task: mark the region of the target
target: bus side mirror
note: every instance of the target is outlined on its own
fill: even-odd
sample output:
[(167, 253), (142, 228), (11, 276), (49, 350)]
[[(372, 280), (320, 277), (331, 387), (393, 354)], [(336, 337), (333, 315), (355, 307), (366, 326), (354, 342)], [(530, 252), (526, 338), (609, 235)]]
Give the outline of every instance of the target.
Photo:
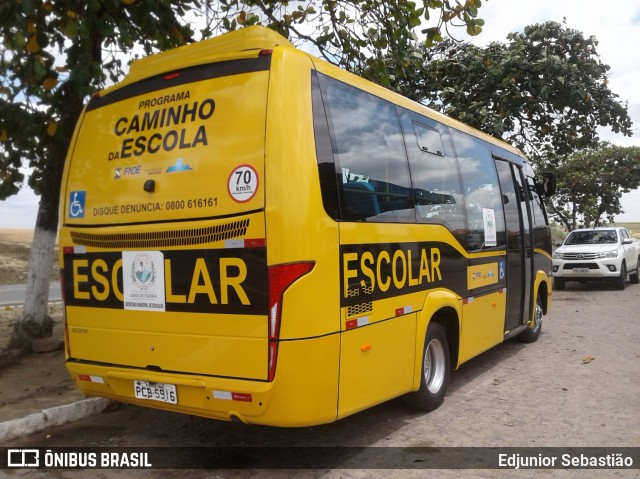
[(549, 172), (545, 172), (547, 173), (543, 173), (542, 187), (543, 191), (542, 193), (545, 197), (549, 197), (554, 195), (556, 191), (556, 177), (555, 173)]

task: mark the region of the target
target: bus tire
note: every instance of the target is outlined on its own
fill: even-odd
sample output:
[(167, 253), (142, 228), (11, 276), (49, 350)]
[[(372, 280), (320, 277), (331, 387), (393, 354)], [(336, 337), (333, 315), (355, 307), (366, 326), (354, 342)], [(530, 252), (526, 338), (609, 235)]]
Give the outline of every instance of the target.
[(443, 403), (450, 375), (450, 353), (447, 335), (442, 325), (433, 321), (428, 327), (423, 350), (421, 372), (421, 380), (420, 387), (417, 391), (406, 394), (403, 398), (405, 405), (411, 408), (426, 411), (432, 411), (436, 409)]
[(517, 336), (520, 341), (524, 343), (532, 343), (538, 340), (541, 333), (544, 312), (542, 305), (542, 301), (539, 294), (536, 300), (534, 313), (533, 324), (530, 328), (528, 328)]

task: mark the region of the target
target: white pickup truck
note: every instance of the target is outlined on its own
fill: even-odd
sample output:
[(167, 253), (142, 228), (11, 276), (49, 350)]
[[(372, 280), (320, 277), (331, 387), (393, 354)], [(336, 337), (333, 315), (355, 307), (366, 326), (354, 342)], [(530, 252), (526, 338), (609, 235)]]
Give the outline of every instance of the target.
[(553, 254), (553, 281), (555, 290), (563, 290), (567, 281), (585, 281), (606, 280), (613, 281), (617, 289), (625, 290), (627, 274), (631, 283), (635, 284), (639, 283), (640, 243), (631, 236), (626, 228), (620, 227), (601, 227), (588, 229), (577, 229), (571, 232)]

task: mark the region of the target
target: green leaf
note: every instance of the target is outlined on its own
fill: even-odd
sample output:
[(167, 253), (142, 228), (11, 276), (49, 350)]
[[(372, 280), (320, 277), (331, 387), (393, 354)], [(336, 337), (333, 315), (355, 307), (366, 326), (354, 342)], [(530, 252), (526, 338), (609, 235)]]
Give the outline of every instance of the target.
[(45, 66), (41, 62), (36, 59), (34, 59), (33, 63), (33, 67), (35, 75), (37, 80), (40, 81), (47, 75), (47, 70)]
[(421, 24), (421, 20), (420, 17), (415, 16), (411, 16), (409, 19), (410, 25), (412, 27), (416, 27), (420, 25)]
[(466, 30), (468, 35), (472, 36), (476, 36), (480, 34), (482, 32), (482, 28), (478, 25), (474, 24), (468, 24)]
[(71, 39), (75, 38), (78, 34), (79, 28), (79, 24), (76, 18), (66, 17), (63, 21), (61, 28), (62, 33), (67, 37)]

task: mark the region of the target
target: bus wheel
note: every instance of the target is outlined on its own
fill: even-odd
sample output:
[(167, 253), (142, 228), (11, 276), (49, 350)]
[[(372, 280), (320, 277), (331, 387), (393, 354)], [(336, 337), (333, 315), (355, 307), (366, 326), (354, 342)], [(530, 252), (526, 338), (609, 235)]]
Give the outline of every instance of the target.
[(435, 410), (443, 403), (448, 383), (450, 371), (450, 356), (447, 336), (442, 326), (438, 323), (433, 322), (428, 326), (423, 353), (421, 382), (418, 390), (403, 396), (404, 403), (409, 407), (420, 410), (427, 411)]
[(539, 295), (536, 300), (533, 323), (532, 327), (527, 329), (518, 335), (518, 339), (522, 342), (527, 343), (531, 343), (537, 341), (540, 335), (542, 327), (543, 315), (542, 301)]

